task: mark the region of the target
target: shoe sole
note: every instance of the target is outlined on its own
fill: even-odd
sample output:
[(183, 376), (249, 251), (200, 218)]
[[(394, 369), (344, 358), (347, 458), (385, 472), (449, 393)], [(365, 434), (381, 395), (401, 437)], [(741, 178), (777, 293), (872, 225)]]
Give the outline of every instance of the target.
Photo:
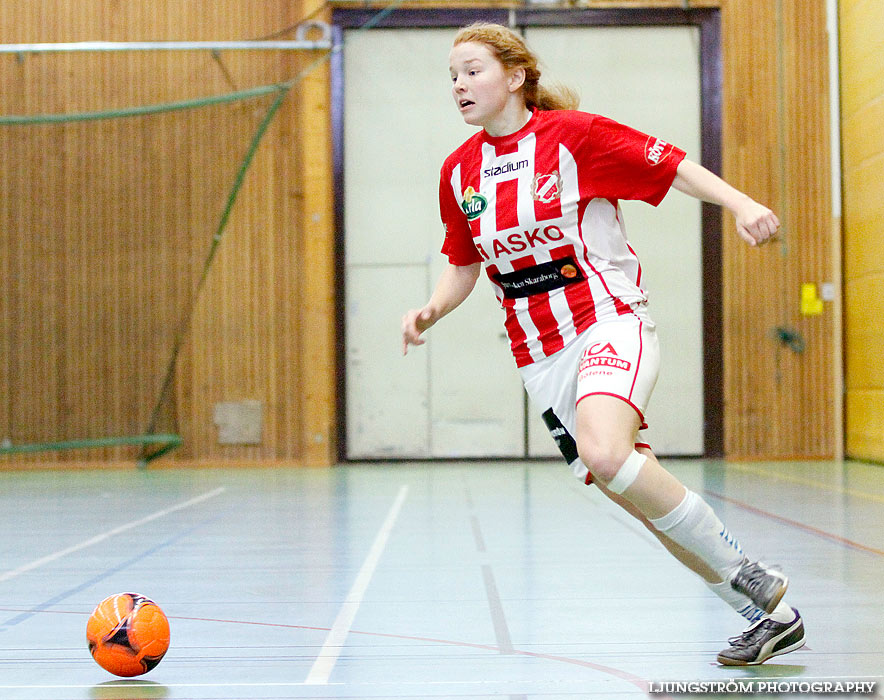
[(784, 575), (782, 585), (778, 593), (773, 596), (765, 608), (765, 612), (769, 615), (772, 614), (783, 598), (787, 590), (789, 582), (789, 578)]
[(777, 592), (767, 601), (766, 605), (762, 606), (760, 602), (756, 600), (746, 591), (740, 587), (731, 586), (738, 592), (748, 597), (753, 603), (764, 611), (767, 615), (771, 615), (783, 598), (788, 588), (789, 580), (787, 576), (783, 573), (775, 570), (773, 574), (781, 579), (781, 585)]
[[(806, 641), (804, 634), (802, 634), (801, 638), (797, 641), (786, 647), (776, 650), (758, 659), (751, 661), (746, 661), (725, 657), (720, 654), (717, 658), (718, 663), (725, 666), (743, 666), (760, 665), (771, 658), (791, 652), (804, 646)], [(787, 636), (795, 630), (794, 626), (781, 633), (780, 638)], [(797, 622), (803, 626), (801, 621)]]

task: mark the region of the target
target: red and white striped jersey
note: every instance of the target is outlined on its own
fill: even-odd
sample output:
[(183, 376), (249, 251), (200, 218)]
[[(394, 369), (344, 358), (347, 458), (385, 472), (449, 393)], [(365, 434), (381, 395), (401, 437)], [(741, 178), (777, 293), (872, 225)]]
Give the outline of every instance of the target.
[(575, 111), (534, 111), (528, 123), (515, 134), (494, 138), (482, 129), (447, 158), (441, 170), (440, 207), (446, 234), (442, 251), (455, 266), (481, 262), (506, 313), (505, 325), (517, 365), (523, 367), (557, 351), (592, 324), (608, 316), (630, 312), (630, 305), (646, 300), (639, 261), (627, 240), (618, 200), (639, 199), (656, 206), (669, 190), (684, 152), (670, 144), (601, 116)]

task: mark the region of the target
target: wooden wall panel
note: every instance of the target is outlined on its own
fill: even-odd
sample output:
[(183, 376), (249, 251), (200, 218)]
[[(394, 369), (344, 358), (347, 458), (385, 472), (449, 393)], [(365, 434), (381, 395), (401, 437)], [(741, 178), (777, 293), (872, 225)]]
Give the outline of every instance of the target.
[[(5, 330), (0, 341), (0, 436), (20, 442), (53, 433), (93, 435), (119, 424), (144, 425), (159, 387), (182, 304), (190, 301), (236, 168), (269, 100), (167, 115), (61, 127), (0, 127), (2, 209), (0, 213), (0, 318)], [(690, 6), (721, 6), (724, 74), (724, 177), (774, 209), (786, 220), (784, 243), (754, 251), (741, 245), (725, 215), (724, 284), (725, 440), (730, 457), (829, 457), (833, 452), (833, 321), (830, 307), (820, 318), (799, 315), (799, 283), (833, 280), (825, 7), (823, 0), (701, 0)], [(186, 441), (167, 461), (269, 461), (326, 464), (334, 460), (335, 327), (328, 70), (323, 66), (288, 99), (267, 134), (244, 184), (181, 354), (162, 424), (175, 425)], [(0, 56), (0, 114), (100, 110), (199, 97), (290, 79), (306, 66), (308, 54), (187, 53)], [(0, 4), (0, 40), (4, 43), (140, 39), (191, 40), (260, 38), (279, 32), (322, 5), (318, 0), (157, 0), (149, 4), (96, 0), (11, 0)], [(220, 447), (211, 417), (213, 403), (249, 398), (265, 402), (264, 442), (256, 447)], [(124, 449), (39, 455), (30, 461), (120, 459), (132, 453)], [(684, 7), (682, 0), (588, 1), (570, 3), (576, 7)], [(807, 344), (801, 355), (778, 346), (771, 333), (778, 325), (800, 332)], [(98, 403), (109, 420), (77, 425), (77, 403)], [(15, 165), (34, 161), (46, 166), (24, 181)], [(516, 6), (522, 3), (448, 2), (434, 6)], [(101, 343), (85, 339), (83, 325), (100, 332)], [(94, 251), (89, 267), (76, 262)]]
[[(5, 153), (0, 226), (2, 307), (0, 439), (10, 437), (16, 444), (144, 432), (156, 403), (180, 323), (193, 297), (218, 223), (249, 143), (274, 96), (249, 101), (149, 116), (64, 125), (0, 127), (0, 149)], [(319, 79), (291, 91), (264, 138), (248, 172), (194, 312), (158, 429), (180, 432), (186, 441), (168, 460), (331, 463), (333, 419), (315, 416), (333, 412), (334, 367), (320, 362), (310, 373), (299, 352), (307, 336), (333, 359), (332, 325), (301, 322), (306, 299), (314, 316), (333, 318), (332, 264), (304, 273), (304, 251), (314, 250), (307, 240), (333, 241), (330, 216), (305, 222), (303, 159), (313, 162), (309, 196), (332, 191), (327, 119), (318, 124), (326, 136), (303, 148), (298, 130), (306, 92), (312, 98), (310, 119), (315, 121), (316, 104), (327, 107), (328, 75), (320, 70)], [(322, 54), (315, 52), (191, 52), (0, 55), (0, 113), (7, 115), (96, 111), (198, 98), (292, 79)], [(317, 3), (168, 0), (147, 4), (108, 2), (14, 2), (0, 5), (0, 41), (6, 43), (102, 40), (248, 40), (286, 32)], [(263, 441), (258, 446), (221, 446), (213, 420), (214, 403), (258, 398), (264, 405)], [(45, 453), (15, 460), (33, 463), (132, 459), (132, 447)], [(313, 401), (310, 441), (305, 444), (304, 394)], [(328, 195), (311, 204), (311, 214), (327, 209)]]
[[(725, 76), (723, 154), (725, 179), (775, 210), (783, 223), (780, 241), (761, 249), (750, 249), (733, 235), (733, 218), (724, 216), (725, 420), (726, 454), (734, 458), (832, 457), (835, 452), (835, 418), (834, 309), (827, 304), (821, 316), (800, 315), (800, 289), (803, 282), (821, 283), (834, 281), (830, 179), (830, 140), (825, 2), (728, 2), (723, 4), (723, 47)], [(805, 350), (798, 354), (775, 340), (778, 327), (801, 336)]]
[(844, 254), (846, 375), (846, 453), (855, 458), (884, 461), (884, 371), (881, 359), (884, 335), (880, 321), (884, 311), (884, 207), (882, 203), (881, 173), (884, 161), (884, 40), (879, 29), (884, 18), (884, 4), (870, 0), (844, 0), (840, 3), (843, 172), (844, 210)]
[[(301, 343), (298, 369), (303, 381), (299, 395), (299, 416), (303, 439), (303, 460), (309, 464), (323, 464), (337, 456), (336, 428), (336, 399), (337, 383), (330, 379), (336, 376), (337, 355), (334, 350), (337, 341), (335, 305), (335, 236), (331, 233), (334, 227), (334, 199), (332, 186), (330, 72), (329, 64), (325, 64), (321, 69), (310, 73), (296, 96), (298, 103), (297, 135), (301, 145), (296, 163), (300, 186), (299, 195), (303, 205), (300, 221), (300, 230), (304, 231), (302, 255), (297, 262), (304, 275), (303, 295), (298, 306), (301, 312), (298, 321)], [(309, 380), (313, 376), (330, 378), (321, 382)]]

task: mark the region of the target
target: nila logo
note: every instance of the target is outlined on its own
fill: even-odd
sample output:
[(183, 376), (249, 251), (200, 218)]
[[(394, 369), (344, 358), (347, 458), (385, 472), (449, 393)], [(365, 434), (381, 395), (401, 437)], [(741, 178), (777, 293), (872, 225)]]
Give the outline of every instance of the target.
[(469, 221), (477, 218), (486, 210), (488, 203), (486, 197), (476, 192), (471, 185), (463, 192), (463, 199), (461, 206)]

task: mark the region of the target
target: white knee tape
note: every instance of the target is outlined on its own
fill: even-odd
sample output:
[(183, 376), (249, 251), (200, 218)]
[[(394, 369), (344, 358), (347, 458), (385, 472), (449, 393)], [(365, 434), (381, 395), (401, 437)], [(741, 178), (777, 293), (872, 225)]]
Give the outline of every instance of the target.
[(643, 455), (633, 450), (629, 456), (617, 472), (614, 478), (607, 484), (607, 488), (611, 491), (617, 494), (622, 494), (634, 482), (638, 475), (647, 458)]

